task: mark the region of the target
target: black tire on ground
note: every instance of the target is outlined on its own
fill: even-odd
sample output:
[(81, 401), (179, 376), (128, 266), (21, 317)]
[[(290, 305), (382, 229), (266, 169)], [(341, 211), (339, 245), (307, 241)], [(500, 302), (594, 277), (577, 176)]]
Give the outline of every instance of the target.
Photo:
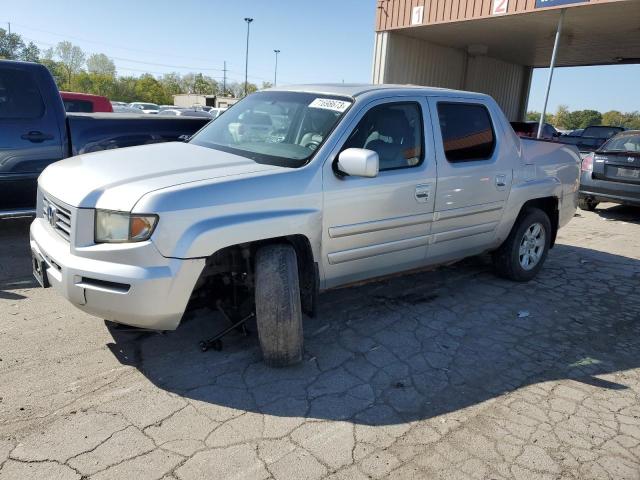
[(257, 251), (255, 265), (255, 297), (257, 326), (259, 339), (264, 361), (269, 367), (283, 367), (295, 364), (302, 360), (303, 342), (301, 302), (296, 250), (290, 245), (283, 244), (263, 246)]
[(583, 210), (589, 211), (593, 211), (597, 208), (598, 202), (588, 197), (584, 197), (580, 196), (578, 200), (578, 207)]
[[(501, 277), (520, 282), (526, 282), (534, 278), (542, 267), (547, 256), (552, 236), (552, 229), (550, 220), (545, 212), (536, 208), (531, 208), (522, 213), (514, 225), (510, 234), (503, 244), (493, 254), (493, 261), (496, 272)], [(541, 225), (544, 232), (543, 250), (540, 258), (535, 266), (529, 269), (525, 269), (521, 264), (521, 260), (520, 249), (526, 232), (536, 224)]]

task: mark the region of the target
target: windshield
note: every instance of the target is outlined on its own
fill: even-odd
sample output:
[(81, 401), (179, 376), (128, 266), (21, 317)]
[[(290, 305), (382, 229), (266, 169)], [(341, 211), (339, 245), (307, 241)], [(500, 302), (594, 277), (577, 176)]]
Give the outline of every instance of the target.
[(257, 162), (289, 167), (300, 167), (307, 162), (337, 124), (339, 119), (352, 103), (352, 99), (298, 92), (258, 92), (243, 99), (192, 138), (190, 143), (236, 154), (252, 159)]
[(631, 152), (640, 153), (640, 133), (629, 135), (628, 134), (622, 135), (617, 136), (609, 140), (601, 149), (601, 151), (614, 151)]

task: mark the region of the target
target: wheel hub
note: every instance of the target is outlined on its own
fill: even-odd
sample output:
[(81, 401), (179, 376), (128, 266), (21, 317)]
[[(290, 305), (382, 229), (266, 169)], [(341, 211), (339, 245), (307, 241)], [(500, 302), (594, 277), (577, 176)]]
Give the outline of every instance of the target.
[(525, 230), (520, 246), (519, 253), (519, 261), (522, 268), (526, 270), (532, 270), (540, 261), (544, 252), (545, 246), (545, 230), (542, 224), (538, 223), (534, 223)]

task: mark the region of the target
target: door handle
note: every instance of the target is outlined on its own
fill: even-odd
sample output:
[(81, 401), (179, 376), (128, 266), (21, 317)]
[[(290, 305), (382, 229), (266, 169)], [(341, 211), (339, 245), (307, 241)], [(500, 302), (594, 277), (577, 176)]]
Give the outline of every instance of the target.
[(39, 143), (44, 141), (54, 139), (53, 135), (43, 133), (39, 131), (31, 131), (27, 133), (22, 135), (21, 134), (21, 138), (35, 143)]
[(426, 203), (428, 200), (430, 195), (431, 185), (425, 184), (421, 185), (417, 185), (415, 188), (415, 197), (417, 202), (422, 203)]
[(500, 190), (504, 189), (506, 186), (506, 175), (505, 175), (499, 174), (501, 175), (496, 175), (495, 179), (495, 183), (496, 187)]

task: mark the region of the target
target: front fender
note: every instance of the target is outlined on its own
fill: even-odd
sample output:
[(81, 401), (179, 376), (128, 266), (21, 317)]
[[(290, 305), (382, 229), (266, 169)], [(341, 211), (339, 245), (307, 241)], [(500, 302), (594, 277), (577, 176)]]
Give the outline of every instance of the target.
[(318, 261), (320, 244), (322, 219), (321, 211), (316, 209), (286, 209), (238, 214), (206, 219), (197, 222), (184, 231), (181, 237), (177, 240), (175, 248), (168, 256), (185, 259), (190, 258), (206, 257), (226, 247), (238, 244), (291, 235), (305, 235), (310, 242), (314, 257)]

